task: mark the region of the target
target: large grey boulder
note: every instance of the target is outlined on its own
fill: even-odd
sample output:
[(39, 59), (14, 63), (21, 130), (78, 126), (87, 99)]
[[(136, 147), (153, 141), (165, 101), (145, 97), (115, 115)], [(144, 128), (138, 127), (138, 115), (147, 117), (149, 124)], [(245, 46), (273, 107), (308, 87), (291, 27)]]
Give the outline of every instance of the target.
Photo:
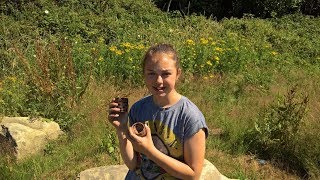
[(8, 149), (12, 151), (12, 148), (14, 148), (14, 153), (17, 159), (20, 160), (35, 154), (43, 150), (48, 141), (58, 138), (63, 132), (57, 123), (43, 118), (31, 119), (28, 117), (0, 117), (0, 123), (1, 127), (0, 132), (0, 136), (3, 138), (0, 138), (0, 146), (14, 146), (12, 147), (0, 147), (3, 149)]
[[(113, 166), (108, 166), (96, 167), (89, 169), (83, 171), (79, 173), (77, 179), (84, 180), (124, 180), (126, 175), (128, 171), (128, 168), (124, 165), (111, 165)], [(202, 172), (200, 179), (203, 180), (226, 180), (230, 178), (228, 178), (220, 173), (218, 170), (212, 163), (205, 159)]]

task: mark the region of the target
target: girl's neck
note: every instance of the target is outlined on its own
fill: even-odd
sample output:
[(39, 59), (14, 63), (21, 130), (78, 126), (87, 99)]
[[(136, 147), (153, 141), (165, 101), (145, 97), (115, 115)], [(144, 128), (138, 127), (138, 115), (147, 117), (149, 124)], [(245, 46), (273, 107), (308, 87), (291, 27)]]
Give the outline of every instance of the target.
[(175, 104), (181, 99), (181, 95), (177, 92), (176, 91), (172, 92), (166, 96), (164, 97), (157, 97), (153, 96), (153, 100), (155, 104), (159, 106), (159, 107), (166, 108), (170, 107)]

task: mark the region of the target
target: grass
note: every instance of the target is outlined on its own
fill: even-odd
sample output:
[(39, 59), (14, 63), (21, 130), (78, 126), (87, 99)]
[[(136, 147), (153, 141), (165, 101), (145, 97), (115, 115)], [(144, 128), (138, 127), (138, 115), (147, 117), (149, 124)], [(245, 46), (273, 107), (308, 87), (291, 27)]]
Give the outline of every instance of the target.
[[(200, 16), (191, 15), (183, 17), (177, 13), (163, 13), (149, 1), (140, 0), (136, 1), (125, 0), (102, 2), (91, 1), (79, 3), (69, 2), (54, 3), (50, 1), (41, 1), (41, 6), (32, 3), (27, 4), (23, 10), (3, 11), (0, 16), (3, 20), (0, 31), (0, 56), (0, 115), (13, 116), (43, 116), (53, 119), (63, 127), (66, 134), (57, 140), (49, 143), (43, 152), (22, 162), (10, 163), (5, 159), (0, 161), (0, 175), (8, 179), (72, 179), (81, 171), (92, 167), (123, 163), (119, 156), (118, 144), (112, 127), (107, 123), (106, 104), (112, 97), (129, 94), (130, 105), (147, 94), (141, 75), (140, 62), (145, 51), (150, 45), (159, 42), (168, 42), (174, 45), (179, 53), (183, 70), (183, 76), (178, 84), (178, 91), (194, 102), (204, 114), (211, 133), (207, 141), (206, 158), (215, 164), (222, 173), (231, 178), (248, 179), (295, 179), (304, 178), (317, 179), (320, 175), (319, 167), (320, 151), (319, 127), (320, 106), (317, 96), (320, 92), (320, 45), (319, 18), (296, 14), (274, 19), (261, 19), (249, 17), (239, 19), (233, 18), (217, 21)], [(267, 165), (259, 165), (257, 159), (263, 157), (263, 153), (250, 150), (246, 138), (255, 128), (255, 123), (264, 120), (264, 112), (269, 112), (271, 105), (278, 107), (278, 102), (293, 86), (297, 86), (297, 94), (308, 95), (309, 99), (304, 118), (297, 124), (299, 128), (294, 137), (294, 148), (293, 155), (298, 157), (296, 166), (292, 167), (274, 157), (267, 158)], [(217, 128), (223, 133), (218, 136), (212, 135)], [(249, 136), (249, 140), (263, 138), (264, 136), (254, 137)], [(288, 118), (282, 122), (289, 122)], [(276, 154), (272, 150), (269, 154)]]

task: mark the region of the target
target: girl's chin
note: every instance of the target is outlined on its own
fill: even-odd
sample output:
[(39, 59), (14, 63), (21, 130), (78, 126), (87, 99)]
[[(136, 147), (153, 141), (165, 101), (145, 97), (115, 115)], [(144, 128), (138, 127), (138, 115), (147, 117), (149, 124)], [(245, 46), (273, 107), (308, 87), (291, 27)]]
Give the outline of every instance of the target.
[(152, 94), (152, 95), (160, 97), (163, 97), (167, 95), (168, 94), (164, 92), (154, 91)]

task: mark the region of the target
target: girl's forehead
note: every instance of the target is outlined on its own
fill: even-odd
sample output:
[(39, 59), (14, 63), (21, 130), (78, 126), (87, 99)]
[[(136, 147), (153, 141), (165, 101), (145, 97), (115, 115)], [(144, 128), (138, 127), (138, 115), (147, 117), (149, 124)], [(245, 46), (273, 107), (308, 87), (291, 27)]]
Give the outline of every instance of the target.
[(154, 53), (149, 59), (147, 62), (147, 64), (164, 64), (168, 63), (171, 64), (175, 64), (175, 61), (172, 54), (170, 53)]
[(158, 69), (165, 70), (176, 69), (176, 65), (174, 60), (166, 58), (161, 58), (163, 59), (153, 59), (147, 62), (145, 66), (147, 67), (144, 67), (148, 70)]

